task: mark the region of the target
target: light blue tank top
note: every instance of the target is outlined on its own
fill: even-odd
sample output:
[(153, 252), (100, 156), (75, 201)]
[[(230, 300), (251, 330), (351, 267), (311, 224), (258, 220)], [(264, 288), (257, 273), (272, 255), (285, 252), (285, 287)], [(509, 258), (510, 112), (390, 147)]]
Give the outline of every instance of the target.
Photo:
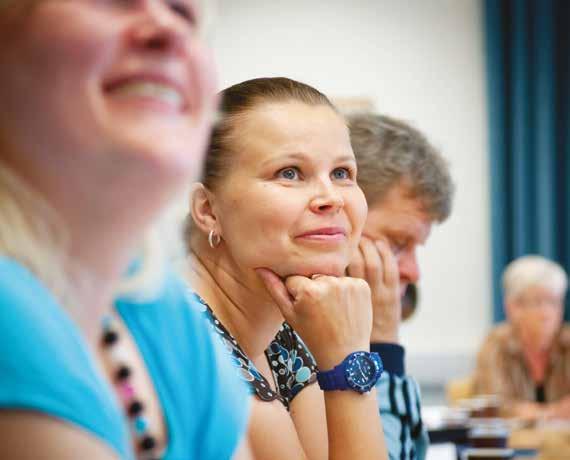
[[(46, 288), (25, 268), (11, 259), (0, 258), (0, 408), (36, 410), (73, 424), (106, 442), (124, 459), (134, 459), (124, 415), (111, 388), (100, 375), (79, 329)], [(168, 440), (163, 460), (229, 459), (245, 432), (249, 402), (244, 386), (237, 378), (217, 340), (213, 340), (203, 320), (189, 302), (193, 301), (179, 281), (171, 275), (166, 281), (159, 299), (145, 303), (137, 303), (124, 299), (117, 301), (116, 308), (134, 337), (153, 381), (165, 418)]]

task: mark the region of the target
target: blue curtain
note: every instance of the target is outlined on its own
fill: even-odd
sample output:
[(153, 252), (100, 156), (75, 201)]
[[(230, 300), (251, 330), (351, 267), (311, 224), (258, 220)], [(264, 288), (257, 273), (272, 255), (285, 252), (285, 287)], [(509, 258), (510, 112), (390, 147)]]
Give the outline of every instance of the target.
[[(484, 0), (485, 42), (487, 64), (491, 175), (492, 269), (494, 296), (494, 318), (496, 322), (504, 319), (500, 278), (505, 265), (515, 258), (528, 253), (540, 254), (561, 263), (568, 272), (570, 265), (570, 0)], [(566, 318), (570, 318), (567, 298)]]

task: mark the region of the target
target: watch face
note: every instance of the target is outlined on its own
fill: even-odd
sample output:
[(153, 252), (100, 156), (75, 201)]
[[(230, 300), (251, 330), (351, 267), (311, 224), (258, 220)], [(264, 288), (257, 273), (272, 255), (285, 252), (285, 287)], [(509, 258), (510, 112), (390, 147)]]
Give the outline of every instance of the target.
[(380, 369), (378, 363), (372, 358), (370, 354), (363, 352), (358, 352), (351, 355), (346, 368), (346, 375), (347, 381), (350, 387), (360, 392), (369, 391), (376, 382), (380, 373)]

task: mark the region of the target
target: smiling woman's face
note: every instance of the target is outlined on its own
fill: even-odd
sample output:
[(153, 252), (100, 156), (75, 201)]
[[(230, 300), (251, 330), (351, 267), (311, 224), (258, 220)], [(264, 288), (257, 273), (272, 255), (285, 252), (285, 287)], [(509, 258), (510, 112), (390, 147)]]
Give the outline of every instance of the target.
[[(141, 160), (170, 172), (183, 175), (191, 171), (198, 171), (202, 160), (201, 149), (189, 148), (205, 137), (204, 119), (213, 106), (214, 96), (213, 71), (208, 51), (196, 36), (197, 16), (193, 0), (123, 2), (106, 0), (38, 0), (10, 24), (2, 24), (0, 35), (0, 122), (4, 160), (23, 170), (27, 160), (43, 161), (46, 169), (56, 160), (60, 169), (79, 158), (83, 161), (90, 159), (92, 167), (118, 171), (121, 166), (132, 166)], [(197, 136), (196, 129), (204, 130), (204, 135)], [(2, 19), (6, 20), (9, 14), (2, 12)]]
[(233, 259), (242, 269), (269, 268), (281, 276), (296, 274), (309, 276), (316, 273), (342, 276), (359, 239), (367, 212), (365, 197), (356, 182), (356, 165), (347, 129), (342, 118), (326, 105), (310, 105), (292, 102), (262, 104), (242, 115), (234, 126), (234, 153), (228, 175), (216, 189), (214, 201), (214, 211), (218, 219), (225, 247)]

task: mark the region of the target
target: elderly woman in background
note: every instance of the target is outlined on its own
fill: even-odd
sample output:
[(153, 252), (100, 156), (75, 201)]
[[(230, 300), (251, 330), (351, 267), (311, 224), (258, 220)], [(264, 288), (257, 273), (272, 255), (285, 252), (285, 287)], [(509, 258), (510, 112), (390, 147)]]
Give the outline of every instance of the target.
[[(151, 459), (226, 459), (234, 456), (245, 432), (248, 398), (200, 317), (190, 307), (185, 288), (160, 262), (160, 253), (148, 235), (152, 225), (167, 205), (200, 170), (215, 104), (215, 79), (209, 50), (198, 33), (201, 14), (195, 0), (122, 2), (86, 0), (4, 0), (0, 2), (0, 242), (0, 459), (114, 460)], [(249, 458), (246, 447), (238, 458)]]
[(507, 415), (531, 419), (546, 418), (570, 418), (570, 327), (563, 324), (564, 300), (567, 289), (567, 275), (561, 266), (540, 256), (524, 256), (508, 265), (503, 276), (504, 299), (507, 322), (496, 327), (487, 338), (479, 353), (475, 381), (475, 391), (479, 394), (495, 394), (503, 398)]

